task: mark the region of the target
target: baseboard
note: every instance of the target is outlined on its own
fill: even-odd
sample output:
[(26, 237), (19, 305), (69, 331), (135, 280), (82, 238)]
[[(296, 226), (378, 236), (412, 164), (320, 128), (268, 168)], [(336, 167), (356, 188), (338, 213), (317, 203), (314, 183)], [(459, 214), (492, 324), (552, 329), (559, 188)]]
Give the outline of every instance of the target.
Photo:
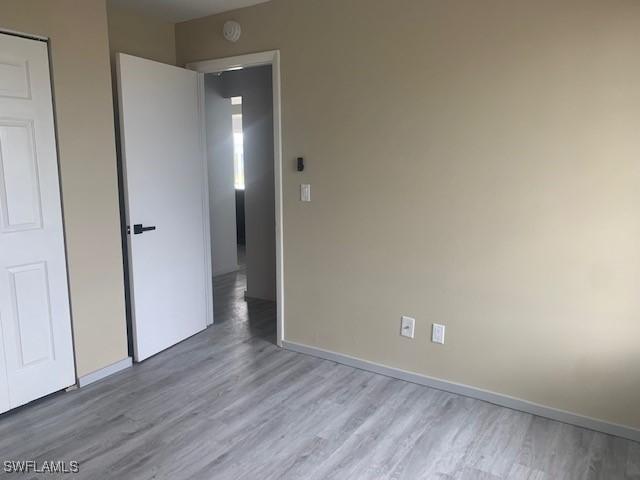
[(276, 302), (275, 297), (269, 297), (250, 295), (245, 289), (244, 295), (244, 299), (248, 301), (251, 300), (265, 301), (272, 302)]
[(542, 417), (635, 441), (640, 443), (640, 430), (596, 419), (538, 404), (517, 398), (466, 385), (440, 379), (360, 359), (355, 357), (285, 340), (283, 344), (283, 348), (300, 353), (317, 357), (360, 369), (417, 384), (457, 394)]
[(226, 268), (215, 271), (212, 272), (212, 276), (215, 277), (235, 272), (237, 272), (240, 268), (239, 264), (234, 267)]
[(81, 377), (78, 380), (78, 386), (81, 388), (105, 378), (119, 372), (132, 366), (132, 360), (130, 356), (126, 358), (108, 366), (103, 368)]

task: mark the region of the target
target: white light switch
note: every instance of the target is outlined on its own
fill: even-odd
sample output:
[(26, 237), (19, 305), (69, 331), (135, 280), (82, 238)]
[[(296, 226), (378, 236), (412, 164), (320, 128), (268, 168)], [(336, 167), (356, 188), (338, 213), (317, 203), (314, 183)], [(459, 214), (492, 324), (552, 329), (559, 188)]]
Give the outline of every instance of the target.
[(306, 202), (310, 202), (311, 200), (311, 188), (310, 184), (301, 184), (300, 189), (300, 197), (301, 201)]
[(415, 330), (415, 319), (407, 316), (402, 316), (401, 321), (401, 330), (400, 335), (410, 338), (414, 338)]
[(445, 342), (445, 326), (440, 324), (433, 324), (432, 331), (432, 342), (442, 344), (446, 343)]

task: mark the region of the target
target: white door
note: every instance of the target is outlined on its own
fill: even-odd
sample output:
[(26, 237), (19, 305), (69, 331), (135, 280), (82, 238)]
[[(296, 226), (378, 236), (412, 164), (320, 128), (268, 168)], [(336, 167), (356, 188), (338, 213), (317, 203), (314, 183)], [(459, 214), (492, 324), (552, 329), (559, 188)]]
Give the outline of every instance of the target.
[(76, 383), (75, 377), (59, 184), (47, 45), (41, 41), (0, 34), (0, 367), (0, 413)]
[(196, 72), (124, 54), (118, 54), (119, 103), (123, 161), (126, 187), (127, 221), (130, 228), (129, 241), (129, 263), (135, 360), (141, 361), (205, 329), (212, 316), (212, 284), (209, 239), (207, 176), (202, 125), (201, 88), (202, 77)]

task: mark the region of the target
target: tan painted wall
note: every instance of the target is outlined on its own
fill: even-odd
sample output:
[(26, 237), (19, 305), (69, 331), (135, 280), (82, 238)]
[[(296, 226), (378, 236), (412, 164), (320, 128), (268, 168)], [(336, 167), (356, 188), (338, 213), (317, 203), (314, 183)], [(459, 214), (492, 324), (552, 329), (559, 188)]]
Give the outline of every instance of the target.
[(47, 36), (50, 40), (57, 129), (59, 137), (60, 165), (69, 270), (73, 326), (78, 374), (82, 376), (127, 357), (126, 328), (124, 312), (123, 279), (111, 93), (106, 8), (103, 0), (3, 0), (0, 4), (0, 28)]
[[(635, 0), (347, 0), (274, 0), (267, 4), (176, 25), (178, 63), (273, 49), (282, 50), (286, 339), (490, 390), (617, 423), (640, 428), (640, 136), (640, 3)], [(226, 43), (221, 36), (222, 23), (231, 17), (242, 23), (243, 35), (237, 44)], [(401, 314), (417, 317), (416, 340), (406, 340), (398, 336)], [(447, 345), (438, 346), (428, 341), (431, 322), (447, 324)], [(299, 203), (298, 185), (311, 182), (313, 203)], [(295, 173), (292, 162), (298, 154), (306, 157), (307, 171)]]
[(113, 58), (116, 52), (120, 52), (175, 65), (176, 59), (174, 25), (127, 10), (115, 7), (108, 3), (108, 18), (110, 50)]

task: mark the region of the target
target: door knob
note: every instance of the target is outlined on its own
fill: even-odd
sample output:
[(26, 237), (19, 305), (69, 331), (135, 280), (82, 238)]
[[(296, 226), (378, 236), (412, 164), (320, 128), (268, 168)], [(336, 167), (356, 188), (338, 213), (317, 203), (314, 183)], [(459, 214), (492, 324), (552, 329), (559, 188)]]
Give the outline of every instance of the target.
[[(149, 231), (156, 230), (156, 226), (149, 226), (145, 227), (141, 224), (134, 224), (133, 229), (134, 236), (135, 235), (141, 234), (147, 231)], [(130, 233), (130, 229), (128, 227), (128, 233)]]

